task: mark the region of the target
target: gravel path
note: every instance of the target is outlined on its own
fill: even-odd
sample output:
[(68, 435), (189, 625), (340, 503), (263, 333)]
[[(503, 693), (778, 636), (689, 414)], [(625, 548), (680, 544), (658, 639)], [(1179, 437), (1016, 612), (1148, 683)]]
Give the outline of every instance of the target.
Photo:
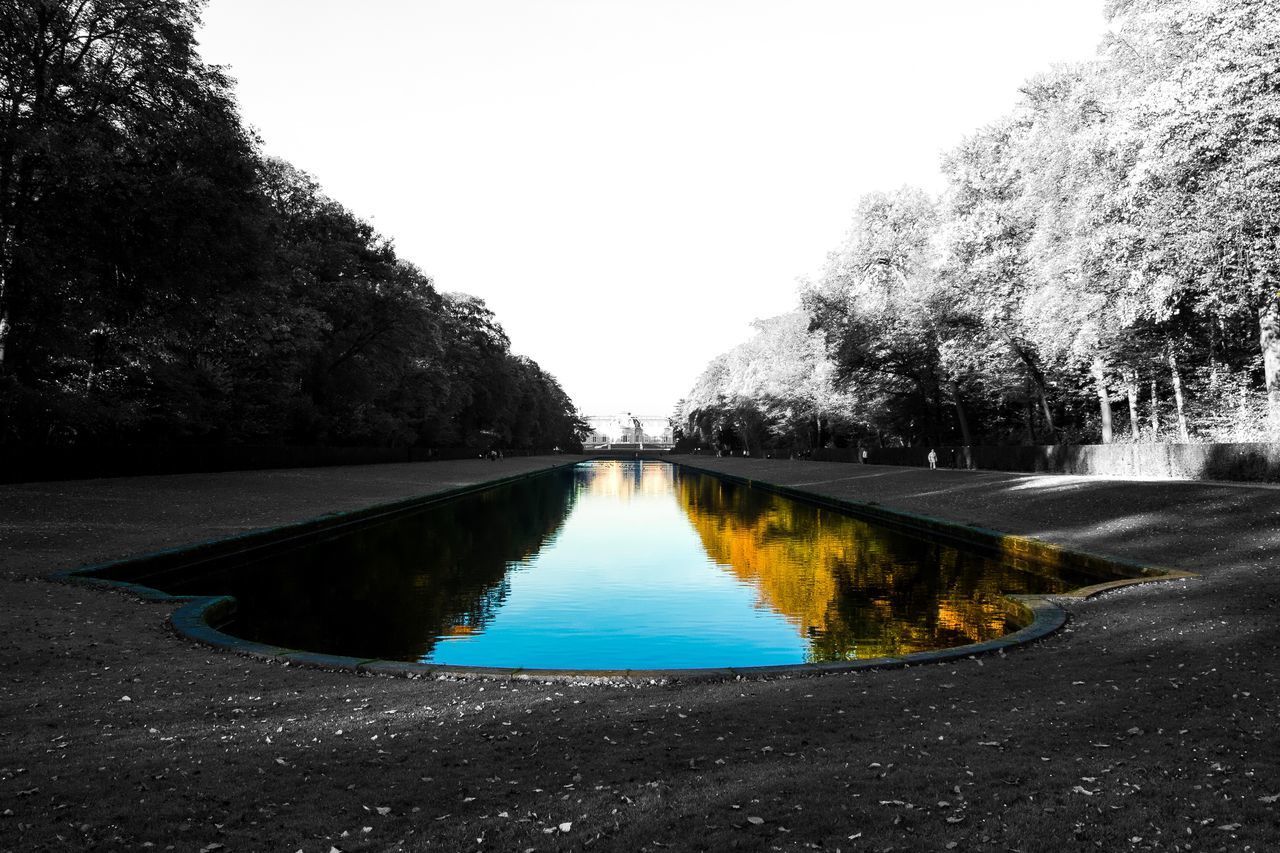
[(1009, 655), (900, 670), (803, 679), (619, 688), (365, 678), (256, 662), (192, 645), (165, 628), (166, 606), (41, 579), (56, 570), (546, 467), (562, 457), (179, 476), (0, 486), (0, 849), (304, 850), (933, 850), (1273, 850), (1280, 847), (1280, 632), (1277, 627), (1280, 491), (1230, 485), (1163, 483), (691, 456), (700, 466), (1198, 572), (1201, 578), (1132, 588), (1071, 605), (1072, 623), (1060, 634)]

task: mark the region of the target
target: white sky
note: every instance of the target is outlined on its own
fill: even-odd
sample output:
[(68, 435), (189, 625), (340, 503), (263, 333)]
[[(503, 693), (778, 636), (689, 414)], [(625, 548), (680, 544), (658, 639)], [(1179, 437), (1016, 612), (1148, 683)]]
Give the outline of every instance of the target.
[(431, 274), (440, 290), (469, 292), (487, 300), (519, 351), (553, 373), (584, 412), (667, 414), (710, 359), (750, 336), (749, 322), (794, 308), (797, 278), (815, 273), (844, 234), (859, 195), (908, 183), (940, 190), (939, 154), (1010, 108), (1022, 80), (1056, 62), (1092, 58), (1105, 27), (1099, 0), (521, 0), (210, 0), (200, 38), (205, 61), (230, 66), (245, 120), (261, 133), (266, 150), (315, 175), (329, 194), (395, 240), (399, 254)]

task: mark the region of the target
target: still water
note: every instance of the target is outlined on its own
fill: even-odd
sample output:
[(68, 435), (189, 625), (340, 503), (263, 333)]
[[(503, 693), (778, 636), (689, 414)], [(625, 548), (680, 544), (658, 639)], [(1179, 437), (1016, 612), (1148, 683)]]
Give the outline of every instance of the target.
[(979, 554), (886, 530), (836, 512), (656, 462), (589, 462), (493, 489), (278, 556), (166, 585), (173, 592), (235, 594), (240, 604), (236, 622), (225, 629), (238, 636), (288, 647), (342, 655), (472, 666), (593, 669), (629, 669), (773, 665), (897, 655), (982, 641), (1015, 629), (1000, 593), (1060, 592), (1098, 580), (1092, 577), (1059, 575), (1045, 568), (1004, 565)]

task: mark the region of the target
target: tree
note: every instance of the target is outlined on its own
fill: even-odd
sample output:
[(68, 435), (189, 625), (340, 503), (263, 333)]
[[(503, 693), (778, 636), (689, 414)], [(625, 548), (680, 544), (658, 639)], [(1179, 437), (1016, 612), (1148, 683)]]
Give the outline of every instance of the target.
[(821, 446), (834, 430), (850, 429), (855, 405), (852, 396), (836, 391), (832, 384), (834, 367), (826, 356), (823, 336), (808, 330), (808, 316), (798, 311), (755, 322), (756, 335), (741, 345), (713, 360), (678, 407), (676, 419), (682, 430), (700, 438), (703, 444), (719, 444), (726, 435), (734, 438), (727, 443), (741, 442), (754, 453), (775, 449), (806, 450)]
[(879, 427), (892, 429), (908, 443), (923, 441), (939, 443), (948, 429), (941, 410), (948, 401), (955, 410), (955, 424), (965, 445), (972, 441), (960, 383), (968, 379), (961, 332), (967, 321), (953, 306), (953, 300), (939, 274), (938, 204), (916, 188), (904, 188), (893, 194), (871, 193), (860, 200), (845, 246), (831, 255), (821, 281), (809, 287), (802, 297), (814, 329), (824, 332), (839, 387), (855, 387), (880, 399), (883, 408)]
[(0, 0), (0, 443), (170, 441), (285, 441), (391, 444), (513, 440), (520, 405), (535, 412), (520, 441), (538, 443), (553, 435), (572, 441), (576, 410), (553, 379), (512, 354), (497, 322), (480, 303), (442, 299), (427, 276), (398, 257), (391, 242), (323, 193), (316, 180), (281, 161), (262, 157), (237, 114), (228, 79), (200, 61), (193, 36), (201, 3), (196, 0)]
[(182, 380), (176, 394), (198, 397), (197, 373), (181, 376), (165, 368), (184, 361), (212, 320), (209, 303), (253, 277), (260, 255), (258, 198), (252, 140), (239, 123), (226, 79), (194, 54), (195, 3), (136, 0), (61, 2), (0, 3), (0, 354), (0, 396), (5, 397), (8, 436), (30, 440), (55, 427), (78, 432), (142, 427), (161, 412), (155, 396), (164, 374)]
[(1052, 441), (1058, 433), (1050, 401), (1050, 382), (1044, 356), (1035, 344), (1025, 307), (1033, 286), (1028, 249), (1035, 225), (1029, 206), (1025, 204), (1026, 180), (1018, 154), (1031, 123), (1010, 118), (999, 121), (974, 134), (943, 158), (943, 172), (949, 180), (942, 217), (944, 252), (942, 275), (950, 287), (958, 310), (972, 319), (969, 330), (978, 337), (972, 341), (984, 350), (980, 363), (986, 366), (985, 372), (1004, 362), (997, 350), (1002, 343), (1022, 368), (998, 371), (997, 391), (1006, 396), (1021, 396), (1029, 403), (1031, 397), (1016, 386), (1030, 384), (1039, 409), (1026, 409), (1027, 441), (1035, 440), (1034, 410), (1042, 415), (1045, 433)]
[(1116, 0), (1107, 7), (1114, 31), (1107, 47), (1112, 66), (1128, 90), (1127, 113), (1140, 145), (1131, 183), (1135, 201), (1135, 220), (1142, 233), (1140, 267), (1151, 305), (1169, 318), (1188, 306), (1203, 325), (1201, 335), (1210, 338), (1237, 316), (1254, 317), (1273, 429), (1280, 429), (1280, 222), (1280, 97), (1275, 70), (1280, 64), (1280, 17), (1266, 0), (1220, 0), (1210, 3)]
[[(3, 131), (0, 144), (0, 371), (34, 369), (37, 359), (24, 353), (57, 327), (58, 305), (88, 301), (87, 314), (104, 299), (83, 300), (85, 290), (112, 285), (112, 298), (135, 295), (144, 273), (128, 263), (138, 258), (111, 238), (125, 225), (136, 224), (145, 233), (158, 218), (173, 226), (172, 207), (176, 202), (186, 213), (200, 210), (195, 202), (212, 200), (203, 181), (241, 169), (249, 144), (236, 119), (225, 79), (195, 56), (193, 34), (199, 4), (180, 0), (9, 0), (0, 7), (0, 114)], [(126, 203), (159, 172), (169, 185), (149, 194), (123, 223), (116, 221)], [(201, 238), (201, 228), (217, 229), (216, 216), (197, 217), (198, 223), (181, 235), (156, 227), (172, 243)], [(165, 167), (189, 170), (181, 179)], [(148, 261), (163, 254), (151, 246)], [(76, 329), (87, 340), (89, 329)]]

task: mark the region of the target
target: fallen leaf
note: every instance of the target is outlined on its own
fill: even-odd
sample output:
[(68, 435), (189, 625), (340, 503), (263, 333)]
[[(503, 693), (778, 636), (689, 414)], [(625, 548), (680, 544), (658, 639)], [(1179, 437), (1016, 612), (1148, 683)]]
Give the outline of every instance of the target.
[(381, 816), (387, 816), (391, 811), (390, 807), (382, 806), (384, 807), (376, 807), (376, 812)]
[(571, 830), (572, 826), (572, 822), (564, 822), (559, 824), (558, 829), (563, 833), (567, 833)]
[(747, 819), (750, 824), (757, 825), (761, 825), (765, 822), (763, 818), (758, 816), (749, 816)]

